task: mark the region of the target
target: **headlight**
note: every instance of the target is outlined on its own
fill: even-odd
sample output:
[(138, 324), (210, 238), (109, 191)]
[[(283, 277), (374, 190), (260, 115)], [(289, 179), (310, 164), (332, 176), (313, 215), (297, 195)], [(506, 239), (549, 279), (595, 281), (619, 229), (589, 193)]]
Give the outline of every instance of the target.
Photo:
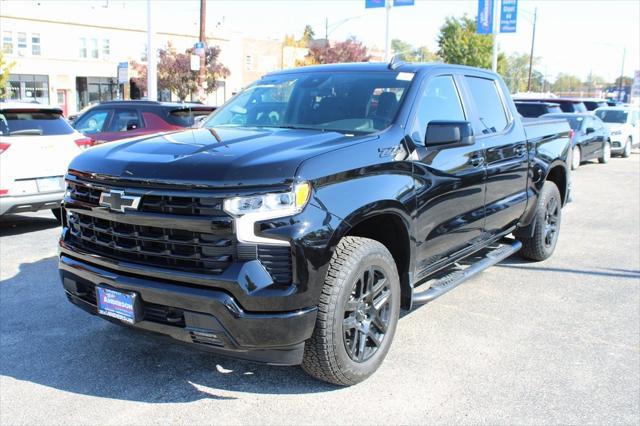
[(294, 185), (293, 191), (280, 193), (274, 193), (245, 197), (236, 197), (224, 200), (224, 210), (231, 215), (238, 217), (248, 214), (258, 214), (255, 216), (272, 217), (282, 217), (295, 214), (301, 211), (308, 201), (310, 193), (310, 184), (305, 182)]

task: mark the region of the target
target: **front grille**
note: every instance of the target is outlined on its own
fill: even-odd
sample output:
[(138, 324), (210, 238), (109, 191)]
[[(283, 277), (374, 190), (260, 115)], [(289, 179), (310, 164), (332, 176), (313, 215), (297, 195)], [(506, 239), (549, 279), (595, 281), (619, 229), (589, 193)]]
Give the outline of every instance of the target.
[[(205, 196), (199, 197), (169, 195), (143, 194), (138, 211), (154, 213), (177, 215), (200, 216), (207, 216), (224, 214), (222, 207), (222, 200), (218, 198)], [(72, 181), (68, 183), (69, 197), (73, 200), (98, 206), (101, 194), (107, 188), (97, 185), (90, 184), (78, 181)]]
[(289, 246), (273, 246), (261, 245), (257, 247), (258, 258), (272, 277), (275, 282), (281, 284), (290, 284), (292, 280), (292, 267), (291, 252)]
[(125, 261), (175, 269), (180, 269), (203, 273), (219, 274), (235, 259), (236, 244), (232, 234), (225, 235), (202, 233), (190, 231), (129, 224), (99, 218), (79, 213), (70, 213), (68, 227), (76, 245), (90, 252)]

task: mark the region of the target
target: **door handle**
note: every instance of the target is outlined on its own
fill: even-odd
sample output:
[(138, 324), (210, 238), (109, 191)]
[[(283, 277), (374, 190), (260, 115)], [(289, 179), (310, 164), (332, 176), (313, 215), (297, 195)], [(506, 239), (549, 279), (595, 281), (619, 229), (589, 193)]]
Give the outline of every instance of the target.
[(523, 156), (527, 151), (525, 146), (520, 145), (515, 148), (515, 154), (518, 156)]
[(484, 157), (478, 155), (470, 158), (470, 164), (474, 167), (479, 167), (483, 165), (485, 160)]

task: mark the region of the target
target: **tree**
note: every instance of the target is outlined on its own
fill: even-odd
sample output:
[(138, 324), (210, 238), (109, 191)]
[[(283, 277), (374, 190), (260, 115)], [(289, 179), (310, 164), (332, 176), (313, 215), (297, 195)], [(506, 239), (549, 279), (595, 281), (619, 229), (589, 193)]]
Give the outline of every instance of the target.
[(559, 73), (555, 81), (552, 85), (551, 88), (553, 92), (569, 92), (578, 91), (582, 89), (582, 83), (579, 77), (571, 74), (563, 73)]
[[(628, 76), (623, 76), (622, 79), (622, 85), (623, 87), (628, 86), (632, 86), (633, 84), (633, 78)], [(617, 77), (615, 80), (614, 84), (617, 88), (620, 85), (621, 77)]]
[(415, 49), (410, 43), (397, 39), (393, 39), (391, 42), (391, 48), (395, 54), (399, 56), (402, 61), (409, 62), (434, 62), (438, 60), (437, 55), (429, 50), (426, 46), (421, 46)]
[[(167, 89), (176, 94), (180, 101), (183, 101), (198, 89), (197, 81), (198, 71), (192, 71), (190, 65), (190, 59), (193, 49), (189, 49), (184, 53), (178, 53), (170, 44), (167, 49), (159, 49), (158, 74), (158, 83), (159, 89)], [(229, 76), (229, 70), (217, 60), (221, 50), (216, 46), (211, 47), (207, 47), (205, 51), (205, 80), (206, 84), (205, 93), (212, 93), (217, 87), (217, 80)], [(131, 67), (137, 72), (138, 76), (132, 79), (138, 88), (142, 91), (146, 91), (147, 73), (147, 66), (133, 62)]]
[(302, 39), (300, 39), (306, 43), (304, 44), (307, 44), (314, 39), (315, 35), (315, 33), (313, 29), (310, 25), (306, 25), (304, 29)]
[(11, 70), (15, 64), (15, 62), (6, 62), (6, 61), (2, 52), (0, 52), (0, 98), (5, 98), (7, 94), (7, 89), (9, 82), (9, 76)]
[(490, 35), (482, 35), (476, 33), (476, 22), (465, 15), (461, 18), (448, 17), (441, 28), (438, 37), (438, 56), (446, 63), (458, 64), (486, 68), (491, 68), (492, 52), (492, 39)]
[(345, 62), (364, 62), (368, 61), (370, 57), (367, 53), (366, 47), (359, 41), (353, 37), (341, 42), (337, 42), (332, 45), (329, 43), (320, 43), (310, 48), (306, 63), (311, 64), (344, 63)]

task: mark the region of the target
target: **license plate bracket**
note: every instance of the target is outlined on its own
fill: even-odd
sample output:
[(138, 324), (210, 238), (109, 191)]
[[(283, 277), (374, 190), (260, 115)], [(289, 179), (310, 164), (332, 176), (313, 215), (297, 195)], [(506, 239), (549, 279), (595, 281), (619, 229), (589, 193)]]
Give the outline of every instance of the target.
[(96, 293), (97, 309), (99, 314), (114, 318), (130, 324), (133, 324), (140, 320), (141, 315), (139, 298), (136, 293), (117, 290), (111, 288), (96, 286)]

